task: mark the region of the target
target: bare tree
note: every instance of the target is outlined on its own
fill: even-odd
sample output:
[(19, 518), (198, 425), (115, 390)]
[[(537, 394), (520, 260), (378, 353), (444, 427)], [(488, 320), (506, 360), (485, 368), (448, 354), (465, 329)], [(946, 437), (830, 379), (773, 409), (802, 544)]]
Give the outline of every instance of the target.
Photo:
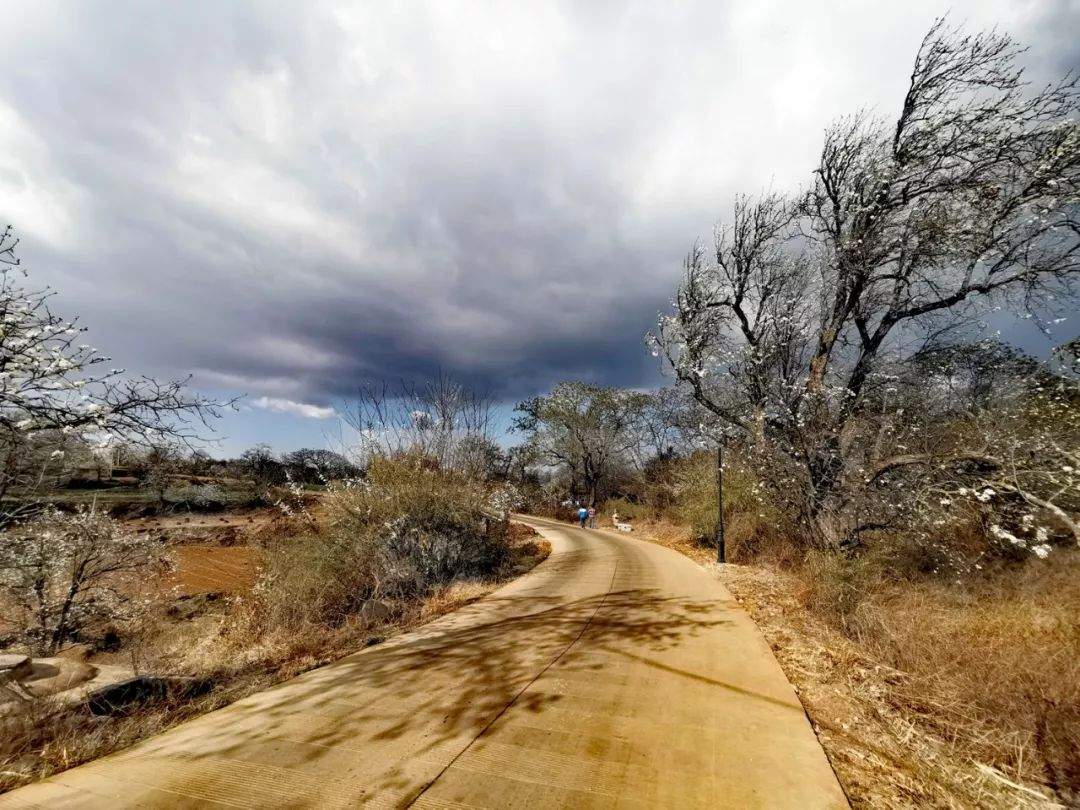
[(638, 401), (641, 405), (639, 423), (641, 441), (637, 453), (639, 457), (639, 466), (643, 467), (654, 459), (670, 458), (691, 452), (700, 445), (704, 414), (700, 406), (685, 390), (673, 386), (658, 389), (647, 393)]
[(281, 460), (285, 473), (291, 481), (303, 484), (326, 484), (331, 482), (354, 478), (360, 473), (359, 468), (339, 453), (325, 448), (302, 448), (282, 455)]
[(753, 443), (777, 471), (773, 478), (778, 493), (798, 492), (800, 516), (820, 544), (856, 543), (860, 533), (881, 523), (862, 497), (881, 480), (871, 473), (906, 455), (886, 430), (891, 419), (867, 418), (889, 408), (886, 394), (895, 366), (995, 304), (1010, 304), (1038, 310), (1070, 295), (1080, 264), (1080, 130), (1076, 120), (1078, 93), (1074, 77), (1036, 90), (1024, 81), (1017, 61), (1022, 51), (1007, 34), (965, 34), (938, 20), (921, 44), (898, 117), (891, 125), (859, 113), (830, 127), (811, 189), (790, 203), (777, 195), (737, 200), (732, 224), (718, 231), (712, 258), (696, 247), (687, 259), (673, 314), (661, 319), (655, 341), (679, 379), (714, 416)]
[(180, 448), (174, 445), (162, 442), (150, 447), (145, 453), (141, 461), (143, 472), (141, 485), (155, 495), (160, 507), (164, 507), (166, 503), (166, 494), (175, 477), (181, 470), (183, 458)]
[(485, 440), (490, 441), (493, 428), (493, 401), (488, 395), (477, 392), (444, 374), (420, 385), (403, 381), (396, 385), (386, 384), (364, 386), (352, 404), (343, 410), (342, 417), (354, 434), (347, 452), (363, 465), (377, 456), (390, 457), (412, 454), (437, 461), (442, 468), (462, 470), (475, 464), (477, 447)]
[(254, 484), (257, 489), (264, 492), (275, 486), (285, 483), (286, 479), (285, 472), (282, 462), (269, 444), (261, 443), (242, 452), (240, 459), (240, 465), (243, 475)]

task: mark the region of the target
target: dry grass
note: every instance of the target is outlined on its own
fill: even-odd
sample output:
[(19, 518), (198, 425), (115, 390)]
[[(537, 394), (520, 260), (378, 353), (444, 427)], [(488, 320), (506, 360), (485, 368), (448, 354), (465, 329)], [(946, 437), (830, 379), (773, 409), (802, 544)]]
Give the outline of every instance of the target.
[[(823, 574), (814, 568), (788, 570), (768, 565), (726, 565), (719, 576), (755, 619), (801, 698), (852, 805), (869, 808), (1007, 808), (1071, 806), (1080, 800), (1077, 764), (1080, 748), (1080, 554), (1061, 552), (1042, 564), (1006, 570), (972, 583), (875, 583), (849, 605), (836, 606), (835, 595), (867, 584), (854, 582), (824, 583), (807, 578)], [(713, 565), (715, 550), (694, 543), (687, 528), (641, 520), (634, 533), (681, 552), (703, 564)]]
[(880, 589), (858, 612), (852, 629), (861, 645), (908, 676), (896, 689), (896, 698), (928, 728), (959, 747), (972, 759), (996, 765), (1016, 779), (1050, 787), (1066, 800), (1080, 801), (1080, 554), (1061, 552), (1051, 560), (1037, 562), (962, 586), (934, 583), (897, 585)]
[(513, 524), (510, 534), (509, 553), (502, 566), (486, 577), (454, 581), (432, 589), (424, 598), (400, 603), (388, 622), (367, 626), (356, 617), (335, 627), (310, 625), (304, 633), (262, 627), (252, 622), (246, 601), (234, 602), (231, 610), (221, 615), (202, 617), (201, 633), (194, 639), (187, 635), (168, 649), (160, 649), (153, 669), (211, 679), (214, 685), (209, 693), (193, 699), (178, 699), (144, 706), (129, 716), (94, 717), (84, 708), (70, 709), (40, 700), (19, 717), (5, 719), (0, 727), (0, 791), (5, 791), (119, 750), (198, 715), (223, 706), (299, 674), (419, 626), (478, 599), (539, 564), (550, 552), (550, 545), (529, 528)]
[(280, 535), (264, 545), (260, 580), (251, 597), (252, 619), (265, 631), (277, 630), (306, 633), (309, 625), (334, 627), (352, 620), (373, 600), (391, 607), (423, 599), (431, 590), (460, 579), (488, 577), (504, 563), (509, 550), (505, 527), (483, 512), (489, 493), (481, 483), (419, 457), (406, 456), (392, 459), (375, 459), (368, 467), (363, 485), (340, 485), (325, 493), (320, 502), (321, 519), (302, 506), (291, 509), (303, 530), (294, 536)]

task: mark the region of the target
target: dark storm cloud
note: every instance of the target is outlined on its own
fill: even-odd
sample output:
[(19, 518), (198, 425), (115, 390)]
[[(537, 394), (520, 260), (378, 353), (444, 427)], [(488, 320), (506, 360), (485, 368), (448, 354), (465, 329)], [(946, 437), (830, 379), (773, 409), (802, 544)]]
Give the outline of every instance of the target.
[[(193, 372), (201, 386), (246, 392), (266, 403), (328, 404), (367, 380), (428, 375), (440, 369), (513, 399), (567, 377), (641, 386), (657, 378), (641, 337), (670, 295), (681, 257), (739, 191), (804, 183), (827, 120), (865, 104), (887, 114), (895, 107), (915, 46), (939, 7), (930, 2), (835, 18), (830, 3), (746, 3), (417, 5), (91, 3), (31, 4), (9, 14), (0, 39), (0, 218), (17, 226), (24, 237), (22, 256), (38, 277), (61, 289), (63, 309), (81, 313), (95, 341), (128, 367), (170, 376)], [(1076, 7), (1068, 3), (972, 5), (952, 13), (980, 27), (998, 21), (1031, 43), (1034, 76), (1076, 67)]]

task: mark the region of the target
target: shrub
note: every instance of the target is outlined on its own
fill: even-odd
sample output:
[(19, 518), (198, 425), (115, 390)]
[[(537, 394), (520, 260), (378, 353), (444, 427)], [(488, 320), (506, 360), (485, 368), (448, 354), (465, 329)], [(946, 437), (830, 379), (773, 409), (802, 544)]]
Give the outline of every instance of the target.
[(109, 623), (116, 625), (137, 620), (150, 604), (137, 592), (137, 582), (151, 572), (167, 567), (164, 547), (147, 535), (132, 533), (98, 510), (81, 508), (72, 515), (50, 507), (34, 520), (14, 527), (0, 543), (0, 620), (14, 628), (23, 644), (34, 654), (53, 654), (82, 629)]
[(255, 592), (270, 624), (293, 627), (312, 621), (328, 625), (340, 624), (371, 598), (397, 600), (426, 594), (434, 587), (463, 577), (484, 575), (494, 570), (504, 559), (507, 548), (505, 526), (488, 511), (488, 493), (477, 484), (415, 457), (394, 460), (376, 459), (370, 465), (365, 478), (334, 487), (323, 502), (326, 515), (324, 524), (297, 538), (283, 538), (267, 550), (263, 576)]
[[(783, 515), (764, 498), (757, 478), (744, 462), (732, 453), (724, 457), (724, 500), (725, 534), (728, 558), (734, 561), (744, 561), (762, 552), (780, 553), (784, 538), (789, 535)], [(688, 527), (696, 542), (711, 544), (716, 536), (717, 520), (716, 500), (717, 496), (716, 459), (712, 453), (698, 452), (671, 465), (672, 495), (669, 513), (675, 522)]]
[(907, 674), (898, 687), (897, 697), (950, 739), (960, 740), (979, 761), (990, 762), (1029, 779), (1052, 786), (1068, 801), (1080, 801), (1080, 552), (1059, 551), (1048, 558), (1000, 568), (989, 575), (969, 578), (965, 581), (881, 582), (874, 586), (864, 582), (856, 609), (847, 618), (847, 630), (879, 659)]
[(855, 634), (859, 612), (881, 581), (881, 570), (876, 560), (843, 556), (832, 552), (814, 551), (806, 556), (802, 569), (804, 587), (801, 597), (806, 606), (831, 621), (850, 634)]
[(169, 492), (169, 499), (178, 505), (200, 511), (215, 511), (225, 508), (230, 499), (227, 493), (220, 487), (212, 484), (192, 484)]
[(629, 500), (623, 497), (619, 497), (608, 500), (605, 504), (605, 509), (613, 514), (617, 514), (621, 521), (629, 521), (631, 522), (652, 516), (652, 510), (648, 505)]

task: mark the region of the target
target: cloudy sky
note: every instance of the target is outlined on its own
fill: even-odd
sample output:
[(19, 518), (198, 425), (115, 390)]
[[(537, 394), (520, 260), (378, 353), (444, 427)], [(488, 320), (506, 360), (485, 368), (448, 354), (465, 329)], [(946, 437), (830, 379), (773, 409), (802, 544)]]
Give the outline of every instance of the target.
[(949, 7), (956, 22), (1005, 28), (1033, 46), (1027, 63), (1035, 80), (1080, 67), (1080, 2), (1056, 0), (861, 2), (606, 2), (418, 3), (46, 2), (6, 2), (0, 33), (0, 220), (19, 229), (23, 262), (38, 280), (60, 289), (58, 309), (82, 317), (95, 343), (127, 368), (168, 377), (191, 375), (203, 391), (247, 394), (245, 409), (224, 421), (222, 453), (265, 439), (283, 448), (320, 442), (337, 404), (365, 380), (424, 376), (440, 368), (512, 402), (570, 377), (628, 386), (653, 385), (658, 371), (641, 338), (669, 297), (686, 247), (710, 230), (736, 192), (794, 188), (807, 181), (827, 121), (863, 106), (890, 115), (899, 103), (917, 44), (934, 17)]

